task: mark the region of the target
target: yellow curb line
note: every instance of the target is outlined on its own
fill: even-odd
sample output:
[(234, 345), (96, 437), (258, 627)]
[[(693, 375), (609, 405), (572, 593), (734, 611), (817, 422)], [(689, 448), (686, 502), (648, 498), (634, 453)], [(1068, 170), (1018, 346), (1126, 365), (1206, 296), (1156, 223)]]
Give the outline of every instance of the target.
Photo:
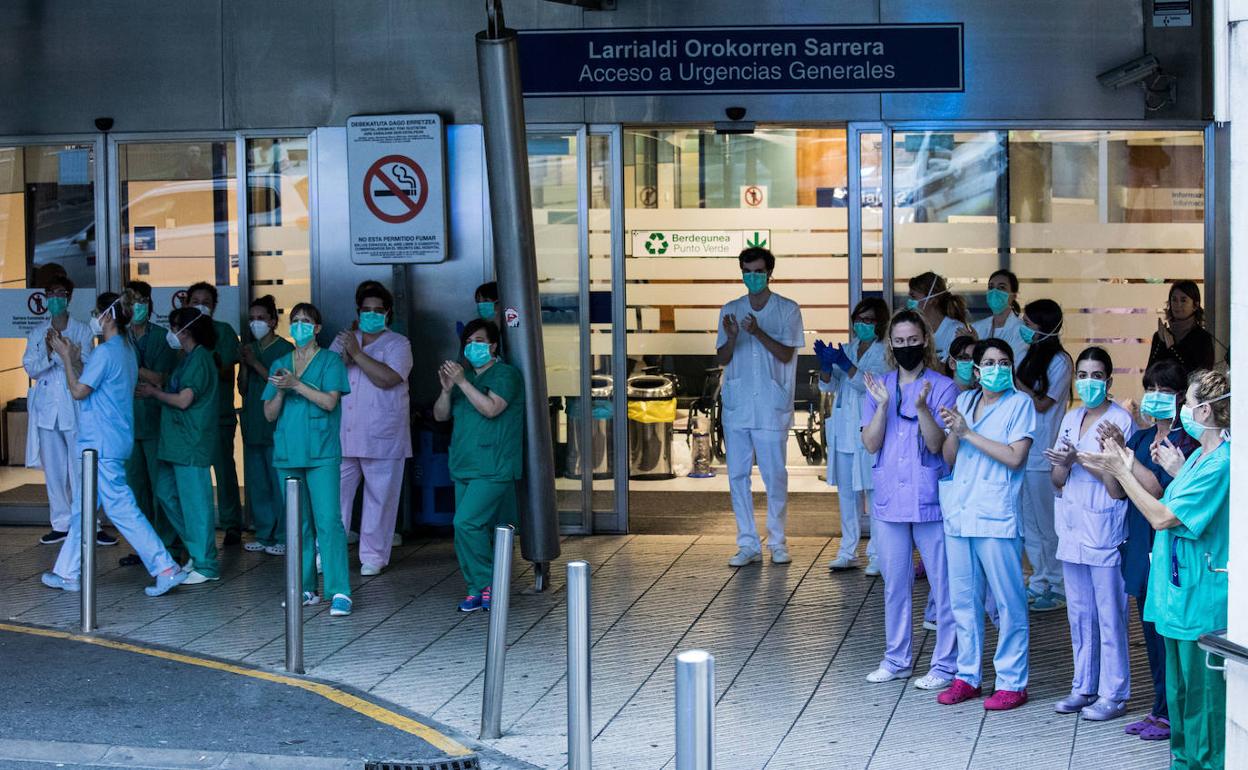
[(26, 626), (0, 623), (0, 630), (85, 643), (230, 673), (297, 688), (313, 693), (369, 718), (420, 738), (447, 754), (454, 756), (463, 756), (473, 753), (470, 749), (433, 728), (359, 697), (325, 684), (243, 667), (208, 659), (106, 639)]

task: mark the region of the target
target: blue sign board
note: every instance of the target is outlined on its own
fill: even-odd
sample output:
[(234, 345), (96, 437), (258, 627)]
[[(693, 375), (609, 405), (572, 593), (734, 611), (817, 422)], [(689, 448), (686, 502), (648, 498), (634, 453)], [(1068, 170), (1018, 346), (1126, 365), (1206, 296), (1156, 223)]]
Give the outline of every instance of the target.
[(519, 51), (523, 93), (528, 97), (754, 93), (955, 92), (963, 91), (963, 26), (959, 23), (929, 24), (532, 30), (519, 32)]

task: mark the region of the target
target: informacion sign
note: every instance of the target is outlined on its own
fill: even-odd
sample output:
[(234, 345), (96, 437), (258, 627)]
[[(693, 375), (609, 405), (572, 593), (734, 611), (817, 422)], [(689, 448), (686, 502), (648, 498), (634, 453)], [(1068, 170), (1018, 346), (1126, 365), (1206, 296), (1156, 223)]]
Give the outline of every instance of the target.
[[(188, 298), (185, 287), (153, 287), (151, 317), (153, 322), (169, 329), (169, 315), (172, 311), (185, 305)], [(218, 303), (212, 317), (229, 325), (238, 332), (240, 323), (240, 300), (239, 287), (217, 285)]]
[(348, 169), (351, 258), (354, 264), (434, 263), (444, 261), (447, 255), (447, 223), (445, 181), (445, 144), (442, 118), (435, 114), (410, 114), (406, 115), (354, 116), (347, 120)]
[(959, 92), (964, 90), (963, 27), (960, 23), (923, 24), (853, 25), (527, 30), (519, 32), (522, 89), (526, 97), (732, 93)]
[[(35, 328), (48, 319), (46, 294), (40, 289), (1, 289), (0, 294), (0, 338), (24, 338)], [(154, 323), (167, 328), (169, 312), (185, 304), (186, 294), (184, 287), (153, 287), (153, 304), (151, 318)], [(235, 286), (218, 286), (218, 304), (213, 316), (238, 330), (240, 309), (239, 288)], [(96, 292), (92, 287), (80, 287), (74, 294), (69, 307), (70, 317), (86, 323), (94, 307)]]
[(1156, 0), (1153, 4), (1153, 24), (1154, 28), (1179, 27), (1192, 27), (1192, 0)]
[(746, 248), (770, 248), (770, 230), (692, 230), (670, 231), (634, 230), (632, 234), (632, 255), (636, 257), (736, 257)]

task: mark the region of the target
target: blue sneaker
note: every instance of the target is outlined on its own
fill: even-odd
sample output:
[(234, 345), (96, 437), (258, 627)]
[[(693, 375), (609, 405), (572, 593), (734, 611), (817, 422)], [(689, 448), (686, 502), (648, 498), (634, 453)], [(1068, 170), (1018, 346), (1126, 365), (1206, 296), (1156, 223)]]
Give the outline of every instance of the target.
[(1056, 592), (1050, 589), (1031, 603), (1030, 611), (1037, 612), (1049, 612), (1064, 609), (1066, 604), (1064, 595)]
[(1026, 593), (1026, 600), (1029, 605), (1033, 604), (1038, 599), (1044, 595), (1045, 591), (1040, 591), (1028, 586)]
[(466, 613), (474, 612), (483, 609), (482, 599), (480, 596), (470, 595), (458, 604), (458, 611)]
[(351, 614), (352, 608), (352, 600), (348, 597), (342, 594), (336, 594), (331, 601), (330, 616), (346, 616)]
[(69, 592), (78, 592), (81, 590), (79, 581), (66, 579), (53, 572), (46, 572), (41, 575), (41, 581), (46, 587), (62, 590)]
[(481, 600), (481, 608), (486, 611), (491, 610), (491, 591), (490, 587), (486, 587), (482, 593)]
[(176, 569), (175, 571), (167, 575), (162, 573), (157, 576), (155, 585), (145, 587), (144, 591), (147, 596), (152, 597), (157, 597), (166, 593), (186, 581), (190, 573), (180, 569)]

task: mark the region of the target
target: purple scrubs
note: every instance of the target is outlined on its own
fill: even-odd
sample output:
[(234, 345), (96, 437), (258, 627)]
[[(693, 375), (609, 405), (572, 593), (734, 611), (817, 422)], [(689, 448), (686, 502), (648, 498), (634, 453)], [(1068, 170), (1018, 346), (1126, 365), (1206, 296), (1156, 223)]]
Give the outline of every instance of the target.
[[(917, 380), (898, 387), (898, 371), (887, 372), (882, 381), (890, 393), (883, 442), (872, 471), (875, 488), (872, 512), (872, 529), (885, 590), (886, 650), (881, 667), (894, 673), (912, 669), (912, 595), (914, 579), (913, 549), (917, 547), (926, 569), (931, 593), (935, 598), (937, 631), (929, 672), (950, 680), (956, 675), (956, 634), (948, 596), (946, 559), (938, 481), (949, 472), (940, 454), (928, 452), (920, 430), (914, 399), (926, 381), (933, 386), (926, 402), (940, 427), (939, 407), (954, 408), (959, 390), (952, 379), (925, 369)], [(863, 426), (870, 423), (878, 406), (868, 392), (863, 403)]]

